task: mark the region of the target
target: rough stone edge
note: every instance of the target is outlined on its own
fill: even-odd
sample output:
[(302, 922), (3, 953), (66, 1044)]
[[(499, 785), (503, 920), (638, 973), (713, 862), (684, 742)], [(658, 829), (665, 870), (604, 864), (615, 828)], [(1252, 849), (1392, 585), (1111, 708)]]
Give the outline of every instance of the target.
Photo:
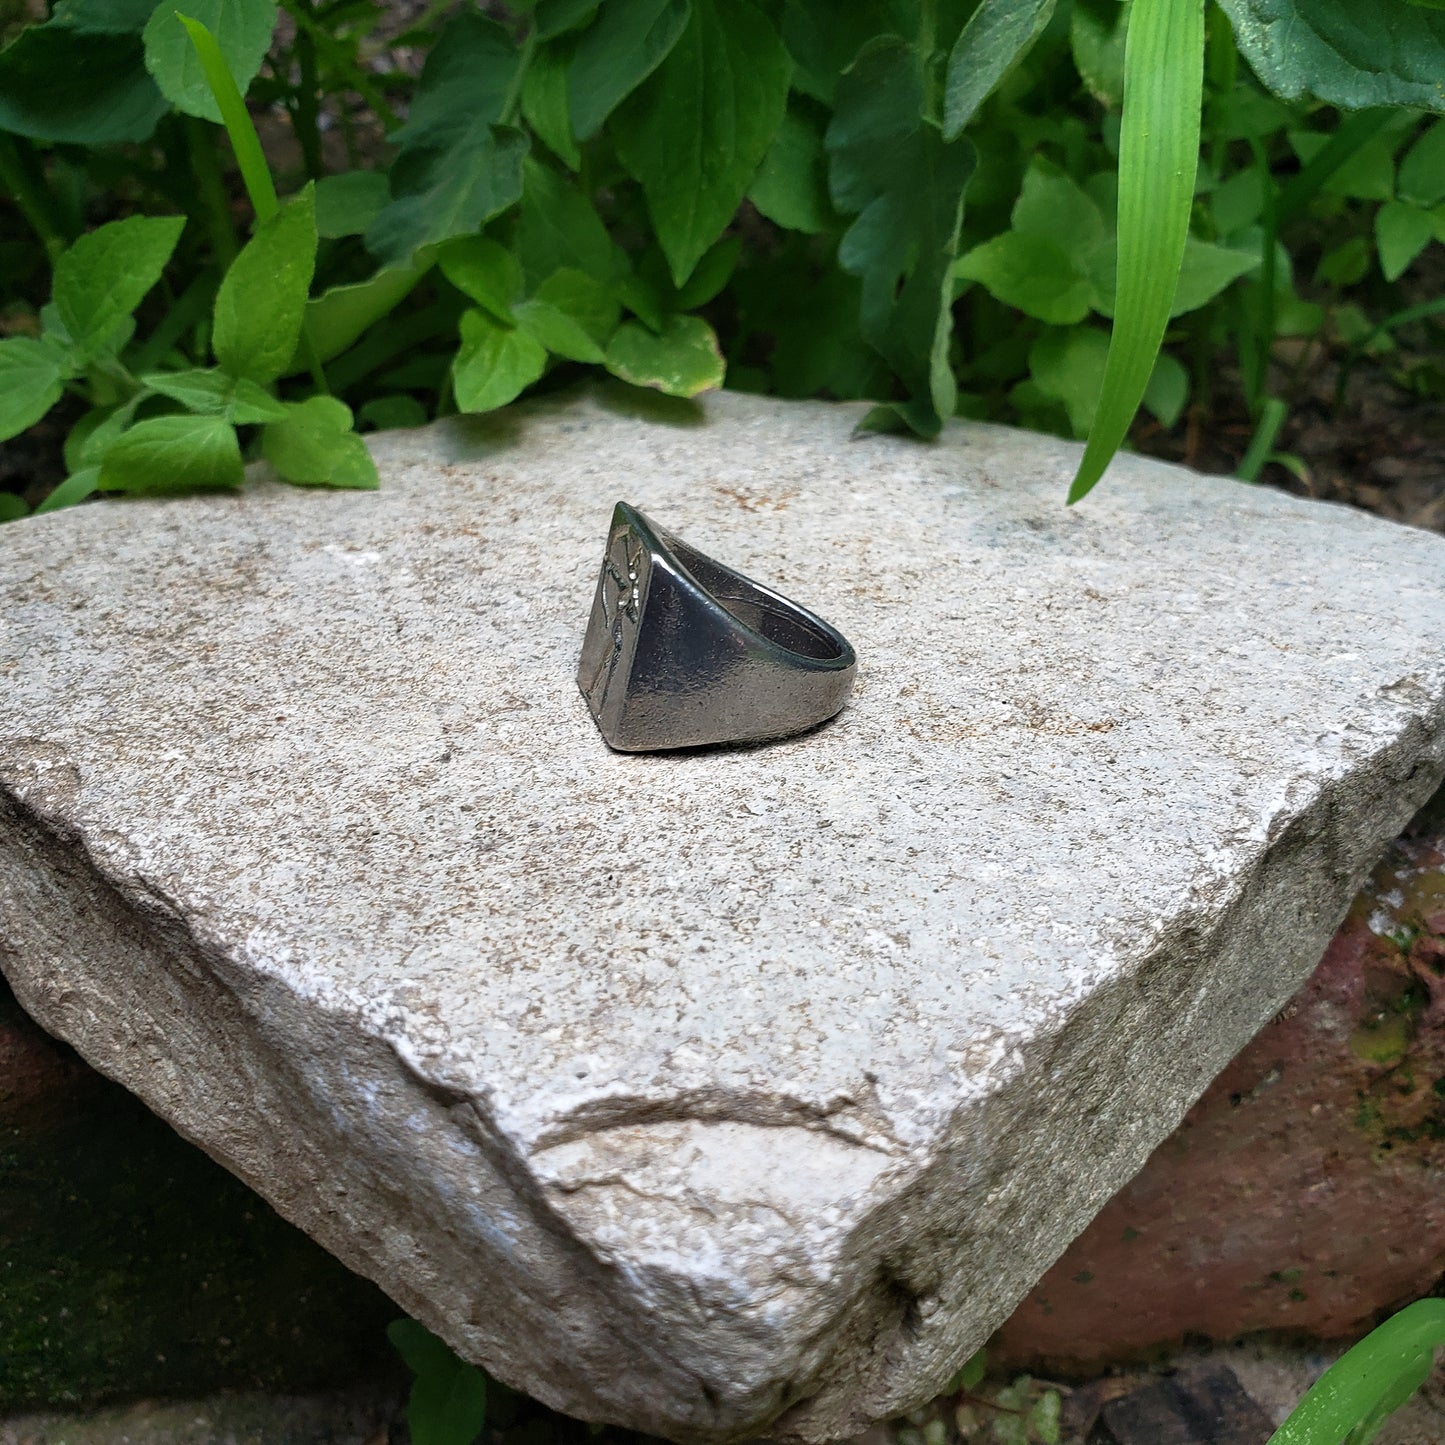
[[(693, 1441), (736, 1440), (772, 1424), (780, 1440), (829, 1441), (926, 1400), (1026, 1292), (1052, 1258), (1009, 1281), (1007, 1264), (1021, 1238), (1054, 1236), (1059, 1254), (1109, 1196), (1140, 1168), (1158, 1139), (1131, 1140), (1122, 1124), (1168, 1101), (1176, 1123), (1234, 1052), (1202, 1057), (1186, 1023), (1195, 1009), (1233, 1004), (1242, 1040), (1265, 1023), (1311, 970), (1379, 851), (1431, 794), (1445, 772), (1445, 701), (1438, 680), (1429, 715), (1411, 718), (1365, 766), (1376, 786), (1366, 791), (1358, 762), (1321, 781), (1307, 801), (1278, 816), (1248, 878), (1163, 921), (1140, 920), (1139, 934), (1155, 936), (1130, 970), (1093, 995), (984, 1101), (959, 1111), (938, 1152), (858, 1222), (836, 1272), (826, 1324), (797, 1358), (806, 1367), (766, 1403), (755, 1396), (730, 1399), (661, 1349), (645, 1317), (610, 1282), (611, 1275), (569, 1231), (475, 1101), (420, 1075), (384, 1040), (363, 1035), (356, 1019), (298, 1000), (281, 982), (251, 975), (198, 935), (142, 876), (121, 876), (95, 860), (68, 818), (78, 773), (46, 744), (58, 789), (29, 788), (30, 805), (0, 777), (0, 875), (23, 940), (0, 938), (0, 965), (27, 1010), (188, 1135), (176, 1118), (206, 1100), (217, 1129), (199, 1144), (348, 1264), (373, 1278), (463, 1352), (558, 1409)], [(425, 1112), (431, 1127), (403, 1141), (454, 1139), (472, 1154), (464, 1170), (437, 1148), (424, 1170), (392, 1139), (393, 1178), (351, 1168), (347, 1135), (367, 1125), (356, 1100), (316, 1099), (289, 1060), (324, 1035), (349, 1074), (390, 1095), (389, 1119)], [(516, 1273), (482, 1235), (456, 1231), (456, 1196), (485, 1168), (498, 1208), (524, 1212), (529, 1242), (549, 1269)], [(1064, 1201), (1031, 1183), (1021, 1189), (1015, 1166), (1032, 1138), (1078, 1136), (1081, 1115), (1089, 1131), (1071, 1146), (1107, 1163), (1091, 1196)], [(1137, 991), (1162, 992), (1179, 1037), (1174, 1078), (1147, 1077), (1125, 1068), (1135, 1034), (1117, 1025)], [(1040, 1098), (1029, 1080), (1076, 1059), (1136, 1081), (1132, 1091)], [(148, 1037), (167, 1038), (182, 1024), (208, 1040), (215, 1070), (168, 1076), (169, 1048), (147, 1050)], [(429, 1254), (410, 1236), (369, 1234), (349, 1201), (371, 1192), (375, 1211), (423, 1217), (423, 1233), (447, 1252)], [(163, 974), (175, 1008), (162, 1018), (129, 980), (146, 969)], [(1270, 943), (1269, 922), (1293, 912), (1296, 945), (1286, 958)], [(70, 959), (114, 956), (105, 994)], [(945, 1298), (940, 1260), (971, 1249), (979, 1261), (955, 1275)], [(848, 1343), (870, 1364), (855, 1377), (829, 1368)], [(1261, 946), (1272, 953), (1272, 975), (1250, 966)], [(643, 1371), (619, 1377), (617, 1359), (646, 1360)], [(46, 932), (47, 896), (49, 917), (67, 920), (63, 932)], [(279, 1138), (305, 1141), (282, 1154)]]

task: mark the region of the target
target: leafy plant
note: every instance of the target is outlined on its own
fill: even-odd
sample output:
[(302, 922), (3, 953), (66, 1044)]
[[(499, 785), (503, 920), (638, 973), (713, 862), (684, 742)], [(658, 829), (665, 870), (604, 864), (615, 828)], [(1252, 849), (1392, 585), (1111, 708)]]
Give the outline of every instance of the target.
[(460, 1360), (449, 1346), (413, 1319), (405, 1318), (392, 1322), (386, 1334), (415, 1376), (408, 1403), (407, 1420), (412, 1445), (471, 1445), (487, 1421), (487, 1377), (481, 1370)]
[[(358, 485), (372, 476), (353, 428), (498, 407), (530, 389), (562, 385), (586, 366), (683, 399), (716, 386), (873, 400), (864, 424), (933, 436), (955, 413), (1009, 419), (1089, 438), (1071, 499), (1094, 485), (1142, 405), (1166, 428), (1209, 404), (1221, 354), (1235, 355), (1257, 435), (1240, 469), (1254, 476), (1272, 457), (1293, 384), (1277, 363), (1280, 336), (1373, 356), (1438, 313), (1393, 295), (1373, 318), (1355, 298), (1366, 285), (1392, 287), (1445, 231), (1445, 123), (1422, 115), (1444, 109), (1445, 11), (1408, 0), (1224, 0), (726, 0), (519, 0), (504, 12), (464, 6), (434, 30), (431, 14), (402, 40), (427, 52), (418, 80), (386, 69), (376, 0), (283, 0), (290, 39), (277, 41), (273, 0), (125, 0), (63, 0), (0, 53), (0, 178), (52, 264), (83, 239), (86, 206), (187, 217), (159, 274), (131, 307), (138, 329), (83, 357), (42, 320), (2, 343), (8, 419), (18, 425), (68, 394), (92, 405), (69, 449), (107, 489), (190, 447), (195, 455), (175, 483), (235, 478), (237, 456), (260, 455), (297, 481)], [(262, 234), (294, 238), (276, 325), (288, 337), (304, 272), (303, 319), (287, 359), (244, 360), (224, 330)], [(242, 92), (286, 111), (300, 149), (279, 201)], [(216, 122), (222, 122), (259, 228), (244, 248)], [(351, 95), (390, 130), (391, 160), (359, 139)], [(264, 419), (237, 400), (244, 381), (285, 412)], [(326, 147), (323, 119), (344, 140), (349, 169)], [(38, 251), (10, 251), (26, 289)], [(85, 479), (62, 485), (57, 506), (83, 494)]]
[(1365, 1445), (1376, 1436), (1387, 1418), (1409, 1399), (1430, 1374), (1435, 1350), (1445, 1343), (1445, 1301), (1427, 1298), (1405, 1308), (1367, 1335), (1324, 1372), (1269, 1441), (1269, 1445)]

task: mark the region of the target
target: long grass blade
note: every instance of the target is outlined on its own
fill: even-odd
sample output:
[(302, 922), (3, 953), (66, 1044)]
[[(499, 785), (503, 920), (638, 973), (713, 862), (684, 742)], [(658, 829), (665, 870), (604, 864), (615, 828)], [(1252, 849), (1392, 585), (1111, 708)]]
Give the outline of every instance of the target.
[(195, 49), (208, 85), (217, 103), (258, 222), (267, 220), (279, 211), (279, 201), (256, 130), (246, 109), (244, 99), (214, 37), (204, 24), (177, 11), (177, 17), (185, 28)]
[(1105, 368), (1102, 397), (1068, 501), (1077, 503), (1097, 482), (1125, 437), (1147, 386), (1168, 323), (1188, 234), (1198, 162), (1204, 64), (1204, 0), (1134, 0), (1128, 24), (1119, 168), (1118, 233), (1118, 278), (1113, 331)]

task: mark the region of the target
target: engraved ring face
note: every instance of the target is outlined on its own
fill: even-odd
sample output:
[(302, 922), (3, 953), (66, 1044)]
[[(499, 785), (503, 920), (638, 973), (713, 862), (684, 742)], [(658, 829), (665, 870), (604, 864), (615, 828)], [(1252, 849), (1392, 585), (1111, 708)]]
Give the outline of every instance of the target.
[(823, 619), (662, 531), (634, 508), (620, 502), (615, 510), (577, 673), (578, 685), (606, 742), (618, 751), (647, 751), (779, 738), (812, 728), (840, 711), (851, 689), (857, 662), (851, 645)]

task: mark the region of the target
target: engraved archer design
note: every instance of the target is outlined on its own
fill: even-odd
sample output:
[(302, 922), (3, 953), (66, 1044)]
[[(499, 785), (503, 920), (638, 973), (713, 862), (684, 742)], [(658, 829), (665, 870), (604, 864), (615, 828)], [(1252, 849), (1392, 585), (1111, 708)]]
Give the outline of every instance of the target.
[(599, 709), (603, 705), (612, 677), (625, 646), (629, 632), (635, 630), (640, 614), (641, 576), (646, 549), (630, 528), (622, 527), (613, 536), (604, 564), (603, 574), (599, 584), (598, 598), (612, 646), (603, 652), (589, 685), (583, 690)]

